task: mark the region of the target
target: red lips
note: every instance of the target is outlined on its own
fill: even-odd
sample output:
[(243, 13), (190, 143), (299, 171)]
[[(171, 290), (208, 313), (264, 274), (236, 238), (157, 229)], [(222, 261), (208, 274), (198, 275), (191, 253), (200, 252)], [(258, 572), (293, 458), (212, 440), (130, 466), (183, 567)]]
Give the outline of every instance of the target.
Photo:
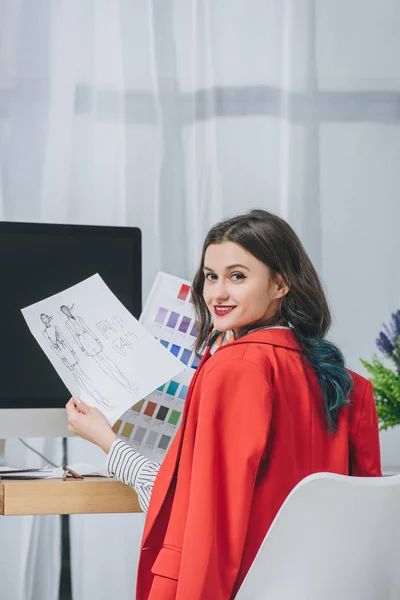
[(222, 305), (218, 306), (213, 306), (215, 315), (221, 317), (231, 313), (236, 307), (234, 306), (225, 306)]

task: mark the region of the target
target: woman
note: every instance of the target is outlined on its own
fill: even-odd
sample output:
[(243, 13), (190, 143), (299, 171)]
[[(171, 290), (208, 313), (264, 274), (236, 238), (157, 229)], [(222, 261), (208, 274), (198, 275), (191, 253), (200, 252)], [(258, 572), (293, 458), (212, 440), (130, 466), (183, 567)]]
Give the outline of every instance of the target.
[[(152, 491), (142, 543), (136, 598), (140, 600), (226, 600), (234, 598), (280, 506), (296, 484), (309, 474), (324, 471), (361, 476), (381, 476), (378, 427), (372, 387), (366, 379), (345, 369), (342, 354), (336, 346), (324, 339), (330, 324), (330, 313), (318, 276), (297, 236), (285, 221), (265, 211), (257, 210), (216, 224), (206, 236), (199, 269), (193, 281), (192, 292), (198, 319), (197, 351), (206, 345), (213, 327), (218, 332), (234, 331), (234, 341), (224, 344), (212, 354), (210, 344), (195, 374), (187, 396), (182, 424), (160, 468)], [(158, 467), (118, 441), (99, 412), (82, 405), (83, 414), (78, 412), (73, 399), (68, 407), (71, 430), (101, 446), (109, 454), (109, 465), (114, 464), (114, 473), (128, 455), (141, 482), (151, 488), (150, 475)]]

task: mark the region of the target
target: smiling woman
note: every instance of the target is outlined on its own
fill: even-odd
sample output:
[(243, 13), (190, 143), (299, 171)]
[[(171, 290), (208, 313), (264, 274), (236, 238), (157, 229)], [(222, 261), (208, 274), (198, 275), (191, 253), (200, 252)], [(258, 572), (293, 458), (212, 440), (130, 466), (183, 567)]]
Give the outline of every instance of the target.
[[(301, 479), (312, 473), (324, 471), (361, 476), (381, 475), (378, 427), (371, 384), (362, 377), (346, 370), (340, 350), (324, 338), (330, 324), (330, 312), (316, 272), (297, 236), (287, 223), (275, 215), (259, 210), (217, 223), (206, 236), (199, 268), (192, 284), (192, 298), (198, 317), (197, 349), (206, 350), (188, 391), (181, 426), (161, 466), (146, 459), (112, 434), (109, 426), (94, 413), (82, 414), (76, 404), (68, 406), (71, 425), (78, 434), (101, 446), (107, 452), (110, 473), (137, 489), (144, 511), (148, 508), (137, 582), (137, 600), (227, 600), (234, 598), (276, 514), (286, 497)], [(216, 339), (221, 331), (222, 345)]]
[(238, 338), (247, 329), (264, 324), (278, 313), (281, 300), (288, 291), (288, 287), (283, 281), (281, 276), (272, 277), (270, 268), (237, 243), (228, 241), (217, 244), (210, 244), (207, 248), (205, 254), (203, 297), (213, 321), (214, 328), (221, 331), (233, 330)]

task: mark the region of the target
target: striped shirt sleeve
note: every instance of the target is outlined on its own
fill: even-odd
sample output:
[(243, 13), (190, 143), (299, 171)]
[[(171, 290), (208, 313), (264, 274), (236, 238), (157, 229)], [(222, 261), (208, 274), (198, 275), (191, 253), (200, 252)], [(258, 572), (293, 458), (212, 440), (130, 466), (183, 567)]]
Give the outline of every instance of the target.
[(141, 454), (135, 451), (132, 447), (122, 440), (116, 439), (111, 446), (107, 458), (106, 467), (109, 475), (122, 482), (132, 487), (137, 492), (139, 504), (143, 512), (147, 512), (153, 487), (160, 465), (159, 463), (148, 459)]

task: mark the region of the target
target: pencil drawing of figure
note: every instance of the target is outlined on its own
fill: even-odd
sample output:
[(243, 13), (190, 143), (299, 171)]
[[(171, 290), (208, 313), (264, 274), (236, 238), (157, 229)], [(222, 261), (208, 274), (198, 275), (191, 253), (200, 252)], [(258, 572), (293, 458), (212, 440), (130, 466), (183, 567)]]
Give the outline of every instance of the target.
[(104, 373), (111, 377), (129, 392), (132, 393), (137, 391), (137, 387), (125, 377), (113, 360), (105, 353), (103, 345), (99, 338), (93, 333), (80, 316), (74, 316), (72, 312), (72, 308), (62, 304), (60, 308), (61, 312), (67, 317), (66, 321), (66, 325), (81, 350), (88, 356), (93, 358)]
[(111, 409), (115, 407), (110, 405), (106, 398), (104, 397), (96, 390), (91, 381), (79, 364), (79, 360), (75, 352), (58, 327), (51, 324), (53, 317), (43, 313), (41, 313), (40, 318), (45, 327), (43, 334), (47, 342), (60, 359), (73, 375), (81, 389), (85, 390), (100, 406)]

